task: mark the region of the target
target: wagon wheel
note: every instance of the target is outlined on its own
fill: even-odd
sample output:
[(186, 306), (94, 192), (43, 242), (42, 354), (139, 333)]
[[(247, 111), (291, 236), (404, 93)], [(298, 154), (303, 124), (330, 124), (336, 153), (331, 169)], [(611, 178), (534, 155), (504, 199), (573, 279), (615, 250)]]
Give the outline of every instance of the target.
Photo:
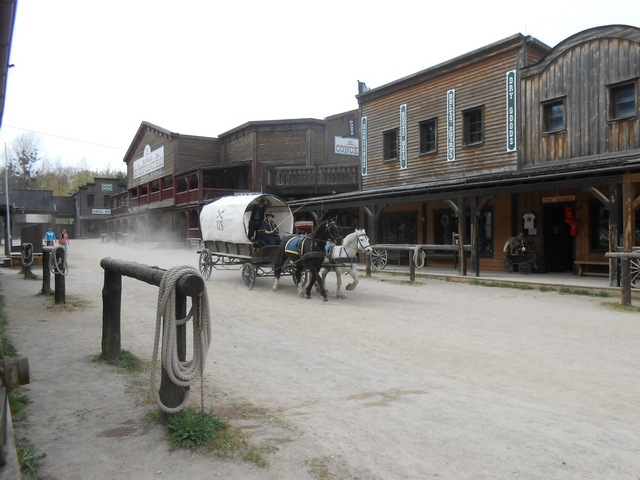
[(505, 272), (510, 273), (512, 273), (514, 269), (514, 265), (512, 260), (507, 258), (504, 263), (504, 268)]
[(640, 259), (630, 259), (629, 267), (630, 271), (631, 287), (634, 289), (640, 289)]
[(523, 274), (529, 274), (531, 271), (531, 265), (527, 262), (522, 262), (524, 263), (520, 263), (518, 267), (519, 272)]
[(384, 269), (387, 263), (387, 251), (385, 250), (373, 249), (371, 256), (371, 264), (376, 270), (380, 270)]
[(244, 286), (248, 291), (254, 288), (256, 277), (256, 270), (255, 266), (251, 263), (245, 263), (242, 268), (241, 274), (242, 276), (242, 282)]
[(210, 277), (212, 269), (212, 256), (210, 251), (206, 248), (201, 251), (199, 259), (199, 270), (205, 281)]
[[(300, 286), (305, 286), (308, 280), (308, 270), (305, 269), (301, 271), (300, 278)], [(293, 281), (296, 286), (295, 269), (291, 276)]]

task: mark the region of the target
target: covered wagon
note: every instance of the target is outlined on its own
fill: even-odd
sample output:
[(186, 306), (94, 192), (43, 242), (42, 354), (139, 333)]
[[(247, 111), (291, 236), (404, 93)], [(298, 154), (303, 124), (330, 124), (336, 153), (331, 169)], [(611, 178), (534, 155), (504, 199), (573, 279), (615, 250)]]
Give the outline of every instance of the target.
[(261, 246), (255, 241), (249, 238), (251, 212), (262, 198), (266, 201), (265, 210), (272, 212), (281, 235), (287, 235), (293, 232), (294, 223), (293, 214), (285, 201), (275, 195), (253, 193), (226, 196), (205, 205), (200, 214), (200, 225), (205, 248), (199, 252), (199, 268), (204, 278), (208, 279), (213, 268), (242, 269), (243, 281), (247, 288), (252, 288), (256, 275), (270, 274), (269, 270), (273, 265), (279, 247), (273, 246)]

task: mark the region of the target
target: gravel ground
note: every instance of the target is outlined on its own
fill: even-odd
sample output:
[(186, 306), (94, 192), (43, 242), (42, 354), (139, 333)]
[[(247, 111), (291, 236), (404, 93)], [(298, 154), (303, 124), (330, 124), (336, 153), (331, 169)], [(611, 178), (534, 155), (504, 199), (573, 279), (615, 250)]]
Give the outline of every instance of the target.
[[(211, 307), (212, 340), (204, 376), (204, 405), (243, 430), (252, 444), (269, 448), (268, 466), (168, 448), (164, 427), (146, 422), (147, 413), (155, 408), (148, 394), (148, 373), (136, 377), (94, 360), (101, 350), (103, 272), (98, 262), (106, 256), (163, 268), (198, 264), (196, 251), (102, 244), (94, 239), (72, 241), (66, 282), (67, 306), (53, 306), (53, 298), (40, 295), (41, 281), (24, 280), (18, 269), (3, 269), (0, 278), (9, 323), (7, 332), (19, 353), (28, 357), (32, 383), (22, 388), (31, 400), (27, 423), (17, 429), (46, 454), (39, 474), (56, 480), (129, 479), (275, 479), (279, 480), (476, 479), (640, 479), (640, 313), (616, 310), (607, 305), (618, 300), (527, 290), (493, 288), (429, 279), (408, 285), (381, 274), (361, 279), (356, 290), (324, 304), (316, 292), (309, 301), (298, 297), (289, 278), (284, 279), (278, 292), (271, 291), (272, 277), (259, 277), (252, 291), (243, 289), (239, 271), (216, 271), (206, 283)], [(122, 301), (122, 347), (147, 361), (152, 356), (158, 287), (124, 277)], [(195, 408), (201, 404), (199, 383), (190, 399)], [(335, 277), (328, 276), (328, 289), (335, 292)]]

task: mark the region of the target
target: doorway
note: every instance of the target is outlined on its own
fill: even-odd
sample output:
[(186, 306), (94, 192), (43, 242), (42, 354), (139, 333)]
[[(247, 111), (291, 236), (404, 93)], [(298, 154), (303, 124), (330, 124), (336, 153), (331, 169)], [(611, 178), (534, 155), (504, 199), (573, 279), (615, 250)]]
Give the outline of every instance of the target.
[[(566, 222), (564, 204), (554, 204), (552, 205), (545, 205), (543, 209), (544, 247), (544, 268), (546, 272), (573, 272), (574, 252), (574, 238), (570, 234), (570, 226)], [(575, 211), (574, 205), (565, 205), (571, 208)]]

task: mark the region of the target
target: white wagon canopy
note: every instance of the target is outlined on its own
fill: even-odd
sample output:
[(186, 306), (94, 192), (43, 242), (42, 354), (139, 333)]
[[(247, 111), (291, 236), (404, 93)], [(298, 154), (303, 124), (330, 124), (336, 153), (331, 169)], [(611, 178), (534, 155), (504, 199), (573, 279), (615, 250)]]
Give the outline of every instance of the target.
[(274, 213), (274, 221), (278, 226), (281, 235), (292, 234), (294, 221), (292, 212), (284, 200), (274, 195), (252, 193), (250, 194), (240, 194), (223, 197), (204, 206), (200, 214), (200, 224), (203, 241), (221, 241), (239, 244), (250, 244), (251, 242), (248, 237), (248, 228), (251, 211), (254, 205), (258, 203), (258, 199), (264, 199), (266, 203), (265, 210)]

